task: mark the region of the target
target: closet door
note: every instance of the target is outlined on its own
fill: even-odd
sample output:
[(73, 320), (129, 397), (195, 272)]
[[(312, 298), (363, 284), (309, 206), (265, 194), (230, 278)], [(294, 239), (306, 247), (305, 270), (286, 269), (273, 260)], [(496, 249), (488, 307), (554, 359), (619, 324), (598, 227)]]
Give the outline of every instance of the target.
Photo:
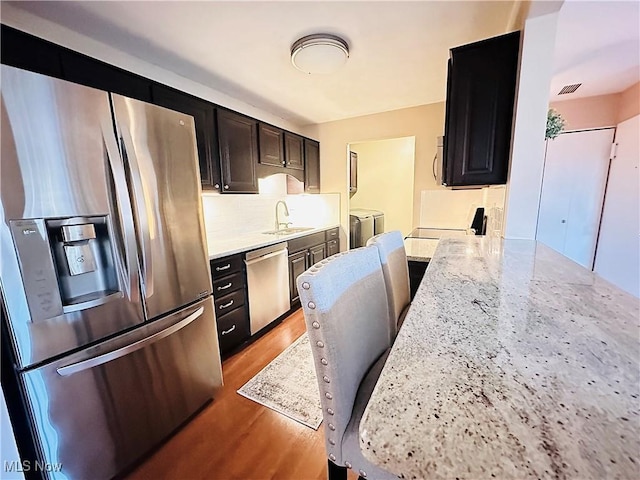
[(554, 140), (547, 140), (546, 156), (537, 232), (537, 239), (587, 268), (592, 269), (602, 209), (604, 193), (614, 132), (614, 128), (563, 133)]
[(633, 295), (640, 297), (640, 194), (639, 173), (640, 145), (637, 134), (640, 130), (640, 116), (637, 115), (617, 125), (616, 137), (616, 156), (612, 159), (596, 256), (595, 271), (604, 278)]

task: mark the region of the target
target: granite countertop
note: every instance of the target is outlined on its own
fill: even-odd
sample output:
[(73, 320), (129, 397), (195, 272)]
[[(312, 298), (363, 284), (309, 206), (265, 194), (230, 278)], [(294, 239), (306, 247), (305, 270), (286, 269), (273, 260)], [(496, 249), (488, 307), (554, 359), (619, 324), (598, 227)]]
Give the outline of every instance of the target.
[(464, 236), (468, 235), (467, 231), (463, 229), (445, 228), (417, 227), (403, 240), (408, 261), (421, 262), (429, 262), (432, 258), (440, 238), (459, 236)]
[(266, 246), (290, 240), (334, 228), (339, 227), (339, 224), (330, 224), (325, 226), (317, 227), (301, 232), (283, 235), (267, 234), (258, 232), (239, 235), (234, 235), (227, 238), (211, 238), (207, 237), (207, 244), (209, 259), (212, 260)]
[(408, 261), (423, 262), (429, 262), (433, 256), (440, 239), (438, 239), (404, 238), (404, 245)]
[(362, 452), (372, 462), (404, 479), (555, 478), (559, 479), (640, 478), (640, 301), (547, 247), (532, 241), (473, 236), (442, 239), (413, 301), (359, 425)]

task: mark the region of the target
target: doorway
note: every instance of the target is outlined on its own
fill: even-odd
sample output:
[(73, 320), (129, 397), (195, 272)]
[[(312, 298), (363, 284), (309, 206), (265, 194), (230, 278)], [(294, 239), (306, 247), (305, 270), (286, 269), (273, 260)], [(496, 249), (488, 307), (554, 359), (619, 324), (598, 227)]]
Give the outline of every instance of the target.
[(575, 131), (563, 133), (553, 140), (547, 140), (542, 189), (536, 238), (540, 241), (587, 268), (592, 270), (594, 265), (595, 252), (602, 213), (605, 189), (615, 128), (596, 129)]
[(400, 230), (404, 237), (410, 233), (413, 227), (414, 184), (415, 150), (415, 136), (354, 143), (349, 143), (349, 150), (357, 153), (357, 190), (349, 200), (349, 209), (363, 209), (380, 211), (384, 213), (384, 231)]

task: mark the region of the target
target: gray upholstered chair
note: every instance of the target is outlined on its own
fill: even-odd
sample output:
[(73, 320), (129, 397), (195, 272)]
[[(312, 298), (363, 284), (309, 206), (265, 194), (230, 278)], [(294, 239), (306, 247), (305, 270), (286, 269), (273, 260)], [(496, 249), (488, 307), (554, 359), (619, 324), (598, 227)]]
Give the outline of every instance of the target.
[(313, 355), (323, 412), (325, 438), (330, 480), (347, 478), (347, 468), (352, 469), (365, 479), (392, 479), (397, 478), (366, 460), (360, 451), (358, 430), (361, 418), (392, 344), (386, 290), (378, 253), (376, 247), (364, 247), (337, 254), (318, 263), (297, 277), (297, 284)]
[(400, 231), (392, 231), (371, 237), (367, 242), (367, 246), (373, 245), (377, 248), (382, 266), (389, 303), (390, 314), (395, 323), (396, 329), (399, 329), (403, 321), (409, 306), (411, 300), (408, 264), (402, 235)]

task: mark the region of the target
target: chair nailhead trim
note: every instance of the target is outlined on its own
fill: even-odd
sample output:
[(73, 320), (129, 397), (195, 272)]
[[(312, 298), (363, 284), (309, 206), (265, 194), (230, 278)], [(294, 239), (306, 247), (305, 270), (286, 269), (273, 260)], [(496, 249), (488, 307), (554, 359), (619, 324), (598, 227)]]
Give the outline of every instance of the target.
[(328, 426), (329, 429), (333, 431), (335, 431), (335, 427), (336, 428), (333, 424), (329, 423)]
[(323, 376), (323, 378), (324, 382), (329, 383), (330, 383), (330, 381), (329, 377), (325, 376)]
[(302, 288), (306, 290), (309, 290), (310, 286), (311, 285), (307, 282), (303, 282), (302, 284)]
[(359, 472), (360, 476), (365, 477), (367, 476), (366, 472), (362, 471), (364, 470), (359, 470)]
[(310, 301), (309, 303), (308, 301), (308, 308), (310, 309), (314, 309), (316, 308), (316, 304), (314, 302)]
[(329, 444), (330, 444), (334, 446), (335, 446), (335, 441), (331, 439), (328, 440)]
[(320, 328), (320, 324), (318, 322), (314, 321), (312, 324), (312, 325), (315, 329), (319, 329)]
[(324, 343), (322, 341), (318, 341), (317, 343), (316, 341), (316, 345), (320, 348), (323, 348), (324, 347)]
[(326, 394), (325, 392), (325, 397), (330, 400), (334, 397), (332, 397), (332, 394), (331, 394), (327, 392)]
[(321, 358), (321, 361), (322, 365), (328, 366), (326, 365), (328, 365), (328, 361), (324, 358)]
[(335, 461), (336, 459), (335, 455), (334, 454), (330, 454), (329, 457), (329, 458), (331, 461)]
[(350, 462), (346, 461), (345, 462), (345, 466), (350, 469), (352, 468), (352, 464)]
[(330, 408), (328, 408), (327, 411), (330, 415), (334, 415), (334, 411)]

